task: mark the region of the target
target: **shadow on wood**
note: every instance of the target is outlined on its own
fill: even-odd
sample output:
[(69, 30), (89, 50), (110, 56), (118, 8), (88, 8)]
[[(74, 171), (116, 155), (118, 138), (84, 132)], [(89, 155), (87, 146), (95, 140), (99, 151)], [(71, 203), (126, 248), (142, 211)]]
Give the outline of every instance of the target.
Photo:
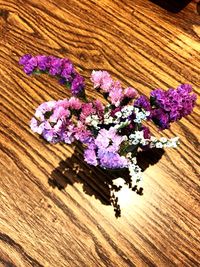
[[(117, 186), (114, 184), (114, 180), (120, 177), (124, 178), (125, 183), (131, 190), (135, 191), (138, 195), (143, 195), (143, 188), (136, 188), (138, 187), (132, 184), (128, 171), (129, 170), (113, 171), (104, 170), (98, 167), (94, 167), (89, 165), (85, 162), (84, 163), (83, 154), (79, 147), (77, 146), (72, 157), (65, 161), (61, 161), (58, 167), (54, 169), (48, 181), (50, 186), (57, 187), (60, 191), (66, 188), (68, 184), (72, 185), (75, 183), (81, 183), (83, 186), (83, 191), (90, 196), (94, 195), (96, 199), (100, 200), (102, 204), (107, 205), (111, 205), (113, 206), (116, 218), (121, 216), (121, 211), (119, 203), (115, 193), (122, 189), (122, 186)], [(159, 161), (164, 153), (164, 149), (151, 149), (151, 150), (139, 152), (137, 158), (139, 167), (144, 171), (151, 165), (153, 165)]]

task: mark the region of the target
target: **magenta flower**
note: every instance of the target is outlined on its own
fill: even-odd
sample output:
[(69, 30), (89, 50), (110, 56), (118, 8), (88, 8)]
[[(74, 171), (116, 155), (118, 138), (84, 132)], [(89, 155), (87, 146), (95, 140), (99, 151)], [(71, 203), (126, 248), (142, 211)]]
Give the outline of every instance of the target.
[(68, 102), (70, 108), (76, 110), (80, 110), (81, 109), (82, 105), (81, 101), (77, 98), (73, 97), (71, 97)]

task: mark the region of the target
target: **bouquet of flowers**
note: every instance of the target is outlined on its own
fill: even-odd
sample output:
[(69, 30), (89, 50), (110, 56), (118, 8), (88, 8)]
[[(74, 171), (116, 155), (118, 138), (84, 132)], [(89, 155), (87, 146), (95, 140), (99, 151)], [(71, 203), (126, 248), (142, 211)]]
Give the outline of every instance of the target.
[(141, 170), (136, 161), (136, 155), (139, 150), (145, 150), (153, 148), (175, 148), (179, 143), (179, 137), (169, 138), (162, 137), (158, 139), (151, 134), (149, 127), (144, 125), (144, 121), (152, 121), (158, 128), (161, 131), (170, 127), (171, 123), (177, 121), (191, 113), (195, 104), (196, 99), (196, 95), (192, 93), (192, 87), (188, 84), (179, 85), (176, 89), (171, 88), (166, 91), (159, 89), (151, 91), (149, 100), (146, 96), (140, 95), (133, 87), (123, 88), (120, 81), (114, 80), (107, 71), (97, 70), (92, 71), (91, 78), (93, 85), (93, 89), (101, 93), (107, 102), (107, 104), (103, 104), (102, 100), (88, 100), (84, 90), (85, 86), (83, 77), (77, 72), (69, 59), (40, 55), (38, 56), (24, 55), (19, 62), (24, 68), (24, 72), (29, 75), (36, 73), (46, 73), (59, 79), (60, 83), (64, 85), (71, 91), (72, 97), (68, 99), (58, 100), (54, 100), (43, 103), (37, 108), (30, 124), (32, 130), (40, 135), (49, 142), (54, 144), (59, 142), (70, 144), (76, 140), (83, 144), (84, 150), (84, 160), (89, 164), (95, 166), (99, 166), (104, 169), (128, 169), (133, 184), (138, 185), (142, 179)]

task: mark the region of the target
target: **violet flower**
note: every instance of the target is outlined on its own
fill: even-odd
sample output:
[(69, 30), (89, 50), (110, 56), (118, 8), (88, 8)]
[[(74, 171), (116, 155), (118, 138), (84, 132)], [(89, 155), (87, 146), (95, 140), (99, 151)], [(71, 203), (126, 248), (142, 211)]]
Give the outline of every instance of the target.
[(166, 91), (164, 91), (161, 89), (157, 89), (151, 92), (151, 103), (152, 107), (151, 116), (152, 120), (162, 129), (166, 129), (170, 127), (170, 123), (173, 122), (177, 121), (191, 113), (194, 107), (197, 96), (194, 94), (190, 94), (192, 90), (192, 86), (187, 84), (183, 84), (175, 89), (170, 89)]
[(79, 95), (84, 94), (84, 86), (85, 86), (83, 77), (75, 71), (73, 65), (69, 59), (63, 59), (56, 57), (52, 56), (38, 55), (34, 57), (34, 56), (28, 54), (23, 56), (19, 59), (19, 64), (23, 66), (24, 67), (23, 69), (26, 74), (30, 75), (36, 72), (41, 73), (47, 73), (52, 76), (57, 76), (55, 77), (59, 78), (60, 83), (66, 85), (71, 88), (72, 95), (76, 96)]

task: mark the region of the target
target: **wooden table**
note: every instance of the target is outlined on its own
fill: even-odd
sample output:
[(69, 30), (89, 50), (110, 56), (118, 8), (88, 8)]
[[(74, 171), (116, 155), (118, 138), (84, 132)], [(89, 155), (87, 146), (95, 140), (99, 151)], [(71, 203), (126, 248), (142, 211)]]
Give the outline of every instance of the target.
[(89, 77), (92, 69), (103, 69), (109, 71), (114, 78), (122, 80), (123, 84), (137, 88), (140, 93), (147, 94), (154, 88), (164, 88), (175, 87), (181, 83), (191, 83), (197, 93), (200, 87), (199, 55), (200, 49), (200, 18), (197, 13), (195, 3), (191, 2), (184, 10), (177, 14), (172, 14), (149, 1), (137, 0), (113, 0), (65, 0), (0, 0), (0, 160), (0, 266), (26, 266), (75, 267), (106, 266), (110, 267), (141, 266), (200, 266), (199, 220), (200, 216), (199, 203), (198, 152), (198, 111), (199, 101), (192, 115), (173, 126), (170, 131), (165, 131), (164, 136), (179, 135), (182, 141), (179, 149), (166, 150), (162, 157), (153, 153), (143, 158), (144, 180), (142, 197), (124, 186), (118, 195), (121, 215), (118, 219), (110, 200), (109, 184), (110, 178), (106, 173), (94, 168), (90, 168), (83, 162), (80, 147), (61, 145), (48, 145), (30, 130), (29, 122), (35, 109), (40, 103), (53, 99), (61, 99), (69, 96), (67, 90), (52, 79), (44, 75), (31, 77), (26, 76), (18, 64), (19, 57), (26, 53), (39, 54), (49, 54), (70, 58), (87, 82), (87, 93), (92, 98), (96, 98), (95, 93), (90, 86)]

